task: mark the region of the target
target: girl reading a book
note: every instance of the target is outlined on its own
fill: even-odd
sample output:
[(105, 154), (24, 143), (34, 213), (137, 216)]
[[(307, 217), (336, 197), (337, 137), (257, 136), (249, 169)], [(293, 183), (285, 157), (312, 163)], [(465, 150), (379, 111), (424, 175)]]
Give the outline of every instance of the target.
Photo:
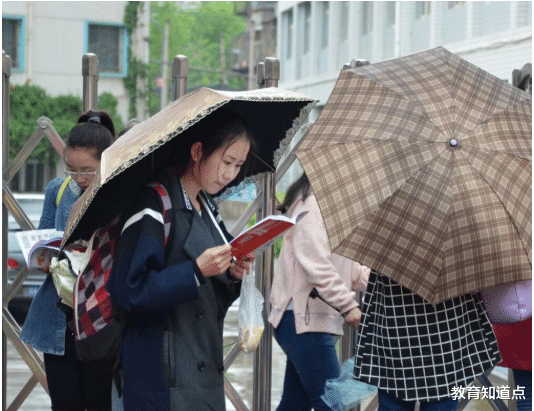
[[(218, 109), (187, 129), (164, 146), (168, 160), (158, 159), (154, 164), (164, 164), (163, 170), (154, 177), (168, 190), (173, 211), (168, 222), (163, 219), (161, 202), (153, 188), (145, 188), (126, 212), (125, 224), (116, 249), (113, 268), (107, 288), (113, 299), (129, 313), (123, 337), (123, 397), (125, 410), (185, 410), (225, 410), (223, 346), (223, 323), (228, 308), (239, 295), (242, 276), (255, 257), (252, 252), (238, 259), (232, 258), (231, 247), (227, 243), (231, 238), (217, 212), (217, 208), (211, 196), (223, 190), (247, 164), (252, 141), (250, 134), (243, 120), (230, 110)], [(169, 241), (165, 244), (164, 226), (170, 224)]]
[[(88, 410), (103, 411), (111, 409), (111, 374), (89, 367), (76, 359), (71, 309), (60, 302), (60, 298), (49, 275), (39, 289), (31, 305), (23, 326), (20, 339), (43, 353), (46, 375), (53, 410), (81, 411)], [(53, 229), (64, 231), (73, 204), (88, 187), (100, 165), (101, 153), (113, 143), (115, 132), (112, 119), (106, 112), (88, 111), (80, 116), (77, 123), (67, 136), (64, 157), (66, 178), (56, 178), (49, 183), (46, 189), (43, 209), (38, 229)]]
[(354, 291), (365, 291), (370, 269), (331, 252), (327, 234), (320, 210), (307, 177), (304, 173), (288, 190), (284, 201), (278, 210), (291, 217), (307, 212), (285, 235), (271, 291), (271, 310), (269, 321), (274, 328), (275, 338), (287, 356), (287, 362), (282, 397), (277, 411), (308, 410), (331, 410), (320, 397), (324, 394), (326, 380), (339, 377), (340, 371), (334, 340), (343, 334), (343, 323), (358, 328), (361, 314)]

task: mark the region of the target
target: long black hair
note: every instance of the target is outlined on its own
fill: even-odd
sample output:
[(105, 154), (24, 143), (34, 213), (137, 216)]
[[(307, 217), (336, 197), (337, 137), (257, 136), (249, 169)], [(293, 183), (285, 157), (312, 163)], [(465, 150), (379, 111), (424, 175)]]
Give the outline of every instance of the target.
[(115, 138), (115, 131), (112, 119), (109, 114), (103, 111), (96, 111), (90, 110), (80, 115), (76, 124), (70, 131), (66, 139), (66, 150), (70, 148), (81, 148), (93, 150), (96, 159), (100, 160), (103, 151), (113, 143)]
[(285, 214), (294, 202), (301, 196), (303, 201), (310, 195), (311, 187), (309, 180), (305, 173), (303, 173), (288, 189), (284, 200), (282, 204), (276, 208), (284, 214)]

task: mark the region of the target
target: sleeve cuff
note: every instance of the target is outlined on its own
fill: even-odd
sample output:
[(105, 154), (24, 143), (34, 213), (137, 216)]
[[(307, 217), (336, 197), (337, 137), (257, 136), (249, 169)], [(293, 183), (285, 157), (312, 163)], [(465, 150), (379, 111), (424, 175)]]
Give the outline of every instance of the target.
[(198, 287), (199, 286), (200, 286), (206, 282), (206, 280), (201, 271), (198, 265), (195, 260), (192, 260), (192, 263), (195, 275), (195, 279)]

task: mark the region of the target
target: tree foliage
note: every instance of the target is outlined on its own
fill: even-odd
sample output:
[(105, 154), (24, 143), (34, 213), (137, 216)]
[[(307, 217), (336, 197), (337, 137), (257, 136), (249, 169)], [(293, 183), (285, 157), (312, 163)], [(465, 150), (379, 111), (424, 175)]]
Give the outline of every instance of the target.
[[(245, 31), (245, 18), (234, 14), (234, 2), (204, 1), (188, 3), (184, 2), (151, 2), (151, 9), (152, 21), (150, 27), (150, 56), (151, 66), (157, 68), (152, 72), (157, 76), (161, 76), (162, 46), (162, 38), (166, 20), (168, 20), (170, 28), (169, 45), (169, 58), (172, 62), (173, 57), (180, 54), (188, 57), (190, 69), (187, 83), (189, 89), (201, 86), (214, 86), (222, 83), (221, 73), (199, 70), (198, 68), (221, 71), (221, 33), (224, 37), (225, 52), (228, 87), (235, 89), (242, 89), (245, 84), (244, 78), (230, 75), (231, 47), (232, 39)], [(171, 79), (170, 66), (167, 78)]]
[[(41, 117), (46, 117), (52, 120), (52, 125), (60, 136), (64, 139), (75, 124), (82, 111), (82, 98), (72, 95), (61, 95), (53, 97), (47, 94), (42, 87), (27, 83), (22, 85), (12, 85), (10, 89), (10, 116), (9, 125), (10, 139), (9, 148), (11, 161), (18, 154), (28, 139), (35, 133), (38, 128), (37, 120)], [(43, 138), (29, 157), (42, 163), (55, 164), (59, 157), (49, 142), (47, 138)], [(99, 109), (110, 113), (117, 131), (124, 126), (117, 112), (118, 101), (110, 92), (104, 92), (99, 97)]]
[[(82, 110), (82, 100), (78, 97), (71, 95), (65, 95), (54, 97), (49, 96), (44, 89), (39, 86), (27, 83), (23, 85), (10, 86), (10, 120), (9, 124), (10, 140), (10, 159), (14, 158), (22, 148), (31, 135), (33, 135), (38, 128), (37, 120), (41, 117), (47, 117), (52, 120), (52, 124), (60, 136), (64, 138), (75, 123)], [(48, 162), (55, 163), (58, 157), (47, 139), (44, 137), (32, 153), (30, 157), (42, 163)]]

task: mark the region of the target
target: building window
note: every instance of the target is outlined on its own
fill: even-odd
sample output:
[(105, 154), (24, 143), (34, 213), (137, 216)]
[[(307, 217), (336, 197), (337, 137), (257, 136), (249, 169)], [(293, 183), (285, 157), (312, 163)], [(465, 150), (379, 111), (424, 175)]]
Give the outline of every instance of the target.
[(286, 40), (285, 45), (285, 53), (283, 53), (287, 61), (292, 58), (293, 31), (294, 31), (293, 10), (289, 10), (283, 13), (282, 12), (283, 33)]
[(473, 36), (492, 35), (501, 31), (509, 30), (511, 21), (511, 2), (503, 1), (487, 1), (479, 2), (473, 2), (474, 14), (476, 18), (473, 25)]
[(347, 40), (348, 38), (349, 26), (349, 3), (348, 1), (344, 1), (341, 5), (340, 10), (341, 15), (340, 16), (340, 21), (341, 25), (340, 30), (340, 40), (343, 42)]
[(362, 35), (367, 35), (371, 33), (373, 28), (372, 26), (373, 20), (373, 2), (369, 1), (364, 1), (363, 3), (362, 18), (362, 25), (361, 23), (362, 31)]
[(416, 4), (416, 8), (415, 12), (416, 16), (416, 19), (419, 19), (423, 17), (431, 15), (430, 14), (431, 1), (417, 1)]
[(23, 18), (2, 18), (2, 49), (11, 59), (11, 67), (16, 70), (22, 70), (24, 67), (24, 46), (25, 42), (24, 23)]
[(326, 49), (328, 45), (329, 20), (329, 2), (323, 0), (322, 5), (322, 30), (321, 47), (322, 49)]
[(452, 9), (454, 8), (463, 6), (465, 3), (465, 1), (448, 1), (448, 9)]
[(518, 27), (522, 27), (527, 26), (532, 24), (532, 1), (521, 1), (517, 3), (517, 23)]
[(126, 31), (124, 27), (120, 25), (101, 24), (89, 23), (87, 30), (87, 51), (97, 55), (99, 62), (99, 72), (105, 75), (126, 75), (126, 59), (127, 37)]
[(304, 12), (304, 29), (303, 46), (303, 50), (305, 54), (309, 52), (310, 48), (310, 43), (311, 21), (311, 2), (306, 2), (303, 4)]
[(386, 27), (391, 27), (395, 25), (395, 14), (396, 6), (395, 2), (391, 1), (387, 1), (386, 14)]

